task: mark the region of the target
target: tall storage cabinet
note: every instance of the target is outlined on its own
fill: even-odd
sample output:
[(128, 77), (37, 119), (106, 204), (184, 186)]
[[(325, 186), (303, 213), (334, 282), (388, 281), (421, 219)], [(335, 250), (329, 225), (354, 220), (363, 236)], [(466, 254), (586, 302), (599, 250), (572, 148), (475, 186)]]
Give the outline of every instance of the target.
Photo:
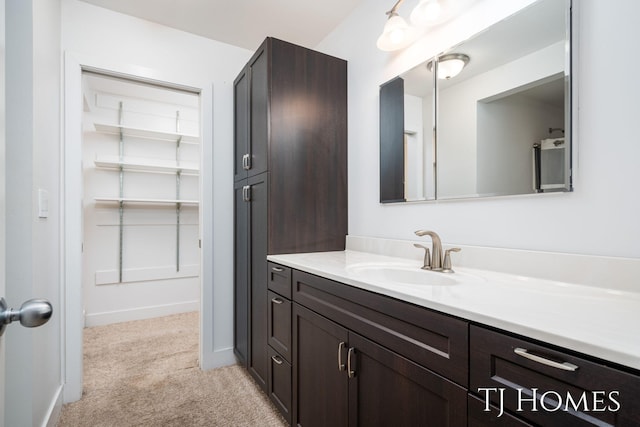
[(346, 61), (272, 38), (267, 38), (234, 81), (235, 134), (234, 153), (235, 237), (235, 353), (264, 390), (268, 390), (270, 358), (289, 358), (268, 347), (267, 319), (269, 303), (267, 287), (268, 273), (266, 255), (272, 254), (343, 250), (347, 231), (347, 88)]

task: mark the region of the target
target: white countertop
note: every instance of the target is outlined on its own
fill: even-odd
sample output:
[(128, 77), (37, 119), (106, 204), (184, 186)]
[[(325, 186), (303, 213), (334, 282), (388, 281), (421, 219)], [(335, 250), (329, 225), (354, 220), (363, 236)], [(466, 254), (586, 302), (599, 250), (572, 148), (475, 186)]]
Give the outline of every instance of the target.
[(475, 278), (465, 283), (446, 285), (420, 285), (398, 284), (383, 280), (366, 279), (352, 271), (354, 266), (370, 263), (393, 264), (420, 267), (420, 262), (365, 252), (347, 250), (345, 251), (275, 255), (269, 255), (267, 260), (316, 275), (442, 312), (553, 344), (640, 370), (640, 293), (581, 285), (468, 268), (455, 268), (454, 276)]

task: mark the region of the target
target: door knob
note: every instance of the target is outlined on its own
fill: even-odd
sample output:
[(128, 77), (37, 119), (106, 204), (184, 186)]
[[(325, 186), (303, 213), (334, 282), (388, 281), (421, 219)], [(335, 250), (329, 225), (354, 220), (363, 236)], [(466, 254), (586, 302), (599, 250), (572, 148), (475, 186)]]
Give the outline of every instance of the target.
[(19, 310), (15, 310), (8, 308), (7, 304), (4, 298), (0, 298), (0, 336), (2, 336), (7, 325), (15, 321), (19, 320), (22, 326), (29, 327), (37, 327), (46, 323), (52, 317), (52, 305), (46, 299), (31, 299), (23, 303)]

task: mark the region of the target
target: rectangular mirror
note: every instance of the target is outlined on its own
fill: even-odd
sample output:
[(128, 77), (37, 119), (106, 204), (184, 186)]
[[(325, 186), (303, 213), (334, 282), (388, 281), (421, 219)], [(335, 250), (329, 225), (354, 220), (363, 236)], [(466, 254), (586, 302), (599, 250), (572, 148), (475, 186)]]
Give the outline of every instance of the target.
[[(570, 0), (540, 0), (449, 50), (380, 86), (381, 202), (389, 202), (482, 197), (562, 191), (571, 191), (571, 147)], [(395, 184), (395, 193), (383, 192), (383, 185)], [(394, 108), (388, 103), (390, 94), (395, 98)], [(434, 70), (440, 78), (434, 79)], [(388, 174), (392, 168), (396, 175)]]

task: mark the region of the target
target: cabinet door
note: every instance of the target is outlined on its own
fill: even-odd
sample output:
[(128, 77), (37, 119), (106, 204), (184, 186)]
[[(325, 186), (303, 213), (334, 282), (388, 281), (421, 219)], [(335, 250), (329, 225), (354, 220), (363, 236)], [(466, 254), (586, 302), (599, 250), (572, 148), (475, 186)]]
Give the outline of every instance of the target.
[(291, 358), (291, 301), (271, 291), (268, 291), (268, 344), (289, 362)]
[(294, 353), (293, 357), (294, 375), (294, 425), (306, 427), (323, 427), (327, 426), (336, 427), (346, 426), (348, 422), (348, 377), (345, 370), (339, 370), (339, 357), (346, 364), (348, 334), (347, 330), (325, 318), (294, 303), (293, 312), (293, 338)]
[(249, 266), (250, 290), (250, 354), (248, 366), (250, 373), (262, 388), (267, 391), (268, 366), (267, 341), (268, 298), (267, 293), (267, 262), (266, 258), (267, 236), (267, 173), (247, 179), (249, 190), (249, 246), (250, 262)]
[(440, 427), (455, 426), (467, 426), (467, 395), (466, 390), (413, 362), (353, 332), (349, 332), (349, 352), (347, 364), (348, 371), (352, 373), (349, 383), (349, 426), (436, 426)]
[(268, 61), (268, 52), (265, 43), (253, 56), (249, 64), (250, 73), (249, 94), (250, 103), (249, 107), (250, 111), (250, 130), (249, 141), (250, 167), (248, 171), (249, 176), (259, 175), (267, 170), (268, 139), (269, 131), (269, 110)]
[(503, 411), (501, 414), (500, 409), (490, 404), (488, 405), (480, 399), (470, 394), (468, 395), (468, 427), (483, 427), (488, 425), (496, 427), (531, 427), (532, 425), (509, 414)]
[(234, 187), (234, 352), (239, 359), (241, 364), (246, 367), (248, 359), (249, 349), (249, 278), (248, 274), (249, 260), (248, 231), (248, 204), (244, 199), (246, 192), (244, 189), (247, 185), (246, 180), (237, 183)]
[(269, 397), (281, 414), (290, 425), (291, 422), (292, 383), (291, 372), (291, 364), (286, 361), (283, 357), (270, 347), (268, 348), (269, 362)]
[(234, 181), (238, 181), (247, 177), (247, 171), (244, 167), (247, 165), (249, 153), (249, 76), (248, 67), (245, 67), (236, 78), (234, 82)]

